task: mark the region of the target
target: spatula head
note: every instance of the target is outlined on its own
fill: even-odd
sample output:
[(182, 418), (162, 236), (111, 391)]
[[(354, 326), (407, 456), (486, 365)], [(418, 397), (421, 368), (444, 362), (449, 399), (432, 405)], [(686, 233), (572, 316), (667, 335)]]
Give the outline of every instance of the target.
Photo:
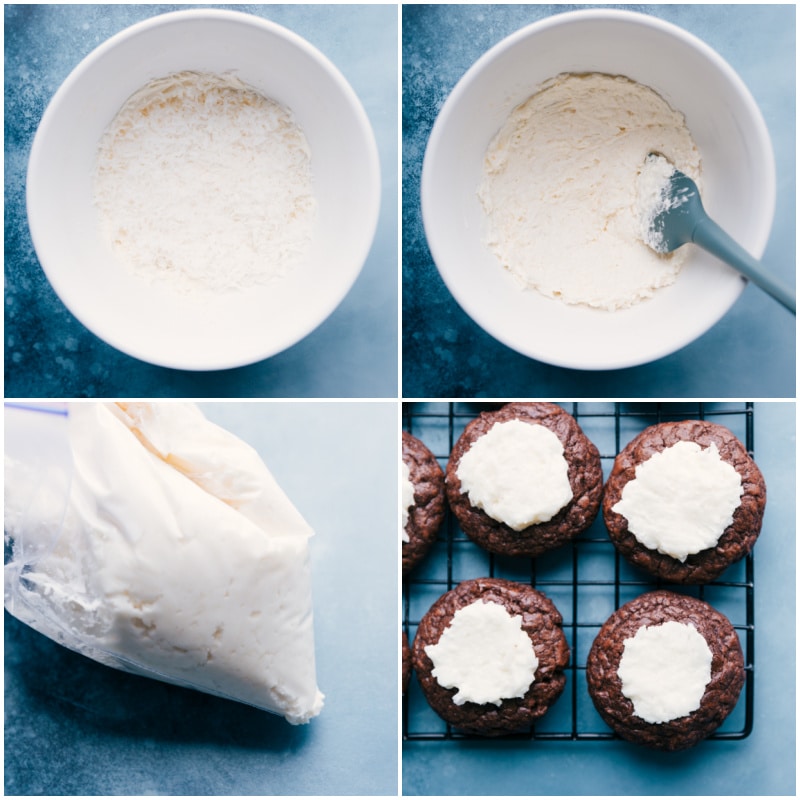
[(652, 220), (646, 241), (659, 253), (669, 253), (692, 240), (692, 235), (697, 223), (705, 214), (697, 185), (690, 177), (675, 168), (662, 192), (662, 196)]

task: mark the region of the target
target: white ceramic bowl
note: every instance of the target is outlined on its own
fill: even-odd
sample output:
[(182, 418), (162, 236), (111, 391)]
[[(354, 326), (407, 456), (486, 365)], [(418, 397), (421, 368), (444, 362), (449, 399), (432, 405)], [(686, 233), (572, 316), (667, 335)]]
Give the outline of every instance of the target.
[(678, 27), (646, 15), (619, 10), (593, 9), (558, 14), (519, 30), (489, 50), (464, 75), (445, 102), (432, 130), (424, 159), (421, 188), (424, 227), (433, 258), (450, 292), (471, 318), (499, 341), (523, 354), (552, 365), (589, 370), (618, 368), (643, 364), (676, 351), (706, 332), (726, 313), (744, 288), (742, 277), (700, 250), (692, 253), (674, 286), (659, 290), (652, 299), (625, 310), (610, 312), (568, 305), (522, 289), (482, 242), (486, 222), (477, 195), (486, 147), (514, 107), (529, 97), (540, 83), (563, 72), (599, 72), (624, 75), (657, 91), (684, 116), (702, 155), (704, 204), (708, 213), (758, 258), (767, 245), (775, 208), (775, 166), (770, 137), (756, 103), (735, 71), (709, 46)]
[[(375, 234), (380, 202), (380, 180), (377, 148), (370, 123), (354, 91), (334, 65), (308, 42), (285, 28), (249, 14), (205, 9), (170, 12), (132, 26), (103, 43), (80, 63), (61, 86), (44, 113), (31, 150), (27, 180), (27, 208), (32, 239), (42, 267), (61, 300), (86, 327), (113, 346), (137, 358), (163, 366), (195, 370), (221, 369), (251, 363), (285, 350), (316, 328), (346, 296), (365, 262)], [(127, 97), (151, 79), (181, 70), (230, 71), (292, 111), (311, 147), (314, 189), (318, 202), (317, 233), (306, 259), (283, 279), (270, 285), (199, 300), (145, 284), (118, 264), (102, 239), (92, 198), (92, 174), (99, 138)]]

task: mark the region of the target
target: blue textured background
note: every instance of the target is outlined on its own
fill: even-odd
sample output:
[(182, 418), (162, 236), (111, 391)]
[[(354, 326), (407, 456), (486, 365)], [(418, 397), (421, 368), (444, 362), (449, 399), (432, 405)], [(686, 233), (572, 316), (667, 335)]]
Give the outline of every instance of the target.
[(378, 140), (383, 182), (382, 206), (375, 242), (361, 275), (345, 300), (319, 328), (292, 348), (257, 364), (230, 370), (201, 373), (183, 372), (146, 364), (114, 350), (89, 332), (70, 314), (51, 289), (39, 265), (30, 240), (25, 209), (25, 176), (31, 143), (45, 106), (72, 69), (101, 42), (129, 25), (164, 12), (192, 6), (157, 5), (67, 5), (5, 6), (5, 394), (14, 397), (113, 397), (117, 396), (264, 397), (396, 397), (398, 389), (397, 276), (397, 15), (397, 6), (271, 5), (218, 6), (260, 15), (293, 30), (317, 47), (339, 68), (361, 99)]
[[(447, 5), (403, 7), (403, 396), (409, 398), (438, 397), (507, 397), (532, 395), (540, 397), (795, 397), (795, 317), (751, 285), (719, 324), (682, 351), (642, 367), (594, 373), (553, 367), (522, 356), (491, 338), (460, 309), (440, 278), (427, 247), (421, 220), (419, 193), (423, 155), (434, 120), (457, 81), (486, 50), (521, 27), (555, 13), (586, 6), (560, 5)], [(795, 5), (628, 5), (619, 7), (648, 13), (679, 25), (711, 45), (738, 71), (762, 110), (773, 141), (777, 161), (778, 190), (776, 219), (763, 263), (792, 286), (795, 280)]]
[[(602, 796), (631, 795), (794, 795), (796, 778), (795, 651), (796, 644), (795, 403), (763, 402), (754, 404), (753, 453), (767, 484), (767, 503), (761, 535), (753, 551), (755, 618), (753, 731), (741, 741), (708, 741), (680, 753), (661, 753), (619, 741), (412, 741), (403, 743), (402, 776), (404, 795), (579, 795)], [(610, 452), (599, 437), (602, 425), (585, 428), (604, 453)], [(439, 730), (421, 717), (414, 719), (417, 731)], [(724, 591), (714, 603), (719, 606), (726, 598)], [(722, 416), (715, 418), (722, 424), (732, 425)], [(598, 730), (584, 721), (584, 730)], [(437, 576), (435, 568), (423, 576)], [(546, 716), (542, 729), (548, 730)]]
[[(397, 557), (388, 532), (396, 531), (397, 415), (394, 403), (248, 403), (203, 404), (205, 415), (256, 448), (283, 489), (316, 532), (310, 543), (318, 682), (326, 698), (322, 714), (304, 726), (292, 726), (278, 717), (243, 705), (111, 669), (71, 652), (5, 614), (5, 795), (397, 795), (398, 690)], [(359, 475), (359, 495), (355, 503), (352, 475)], [(352, 442), (346, 450), (340, 447), (343, 434)]]

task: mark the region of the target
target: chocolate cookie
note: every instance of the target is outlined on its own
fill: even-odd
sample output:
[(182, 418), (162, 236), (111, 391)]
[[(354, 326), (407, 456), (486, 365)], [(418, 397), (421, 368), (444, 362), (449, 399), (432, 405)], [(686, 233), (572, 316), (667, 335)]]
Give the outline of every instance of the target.
[[(697, 584), (714, 580), (731, 564), (739, 560), (750, 552), (760, 532), (766, 500), (766, 486), (760, 470), (749, 456), (743, 444), (724, 426), (703, 420), (689, 420), (680, 422), (666, 422), (649, 427), (636, 436), (617, 456), (605, 487), (603, 502), (603, 515), (610, 537), (621, 554), (632, 563), (661, 579), (679, 584)], [(695, 442), (705, 449), (715, 444), (723, 461), (731, 465), (741, 476), (743, 492), (739, 505), (733, 514), (733, 521), (723, 532), (716, 546), (688, 555), (684, 561), (643, 545), (629, 529), (629, 520), (612, 510), (622, 497), (623, 489), (635, 476), (637, 466), (647, 461), (652, 455), (663, 451), (680, 441)]]
[(404, 431), (402, 435), (402, 459), (409, 469), (409, 479), (413, 486), (414, 504), (408, 511), (408, 521), (405, 527), (405, 532), (409, 540), (402, 542), (402, 565), (404, 574), (408, 572), (422, 560), (432, 545), (444, 518), (445, 508), (444, 474), (435, 457), (423, 442)]
[[(496, 411), (485, 412), (468, 424), (453, 449), (446, 469), (446, 485), (448, 501), (464, 532), (481, 547), (493, 553), (517, 556), (536, 556), (568, 542), (592, 524), (599, 510), (602, 491), (602, 468), (598, 450), (583, 433), (575, 419), (555, 403), (509, 403)], [(462, 492), (458, 471), (461, 460), (473, 444), (496, 424), (517, 419), (527, 424), (543, 426), (555, 434), (564, 448), (564, 457), (567, 461), (569, 485), (572, 491), (572, 499), (548, 521), (540, 522), (517, 531), (505, 523), (492, 518), (483, 509), (474, 507), (467, 492)]]
[(402, 634), (401, 641), (402, 689), (403, 696), (406, 694), (411, 674), (411, 651), (405, 630)]
[[(602, 627), (593, 644), (587, 661), (586, 674), (590, 695), (601, 717), (623, 739), (663, 750), (675, 751), (689, 748), (708, 736), (724, 721), (736, 704), (745, 679), (743, 655), (737, 634), (727, 618), (703, 601), (669, 591), (661, 590), (645, 594), (628, 603), (615, 612)], [(648, 722), (635, 714), (633, 701), (623, 694), (623, 685), (618, 672), (626, 641), (644, 626), (658, 626), (669, 621), (690, 624), (702, 635), (711, 652), (710, 680), (707, 684), (698, 708), (690, 713), (665, 722)]]
[[(561, 627), (562, 617), (552, 602), (540, 592), (527, 585), (500, 579), (484, 578), (465, 581), (439, 598), (421, 620), (413, 643), (412, 662), (422, 689), (430, 705), (445, 721), (465, 732), (490, 736), (498, 736), (523, 730), (545, 713), (563, 691), (566, 679), (563, 671), (569, 662), (569, 648)], [(470, 606), (475, 600), (499, 604), (513, 616), (522, 616), (521, 628), (531, 640), (538, 663), (534, 675), (534, 680), (523, 697), (504, 699), (499, 704), (466, 702), (458, 706), (453, 700), (459, 688), (444, 688), (432, 674), (434, 666), (424, 649), (429, 645), (437, 644), (458, 610)]]

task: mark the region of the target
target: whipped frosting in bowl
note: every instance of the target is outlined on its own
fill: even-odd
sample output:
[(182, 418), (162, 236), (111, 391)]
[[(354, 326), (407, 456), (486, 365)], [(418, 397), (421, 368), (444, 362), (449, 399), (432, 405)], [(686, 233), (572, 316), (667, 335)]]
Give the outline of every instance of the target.
[[(766, 247), (775, 209), (775, 169), (768, 129), (752, 97), (735, 71), (711, 47), (680, 28), (648, 15), (616, 9), (595, 8), (553, 15), (515, 32), (482, 55), (459, 81), (440, 110), (426, 149), (421, 184), (423, 222), (432, 257), (447, 288), (464, 311), (491, 336), (519, 353), (549, 364), (575, 369), (599, 370), (623, 368), (653, 361), (686, 346), (712, 327), (729, 309), (744, 289), (741, 275), (691, 246), (677, 280), (646, 299), (615, 312), (563, 302), (521, 285), (520, 280), (501, 265), (487, 241), (488, 226), (480, 195), (487, 149), (516, 108), (559, 75), (599, 74), (623, 77), (653, 91), (684, 119), (701, 161), (704, 204), (720, 223), (743, 233), (749, 251), (758, 257)], [(754, 214), (750, 217), (737, 198), (749, 196)], [(635, 174), (626, 183), (635, 193)], [(663, 152), (655, 140), (649, 149)]]
[(653, 295), (658, 288), (672, 284), (689, 254), (689, 247), (661, 257), (642, 240), (639, 201), (639, 180), (651, 150), (669, 153), (685, 172), (699, 181), (700, 157), (684, 118), (650, 88), (619, 75), (566, 73), (552, 78), (513, 111), (487, 148), (479, 196), (486, 215), (487, 243), (502, 264), (523, 286), (564, 302), (612, 311), (629, 307)]

